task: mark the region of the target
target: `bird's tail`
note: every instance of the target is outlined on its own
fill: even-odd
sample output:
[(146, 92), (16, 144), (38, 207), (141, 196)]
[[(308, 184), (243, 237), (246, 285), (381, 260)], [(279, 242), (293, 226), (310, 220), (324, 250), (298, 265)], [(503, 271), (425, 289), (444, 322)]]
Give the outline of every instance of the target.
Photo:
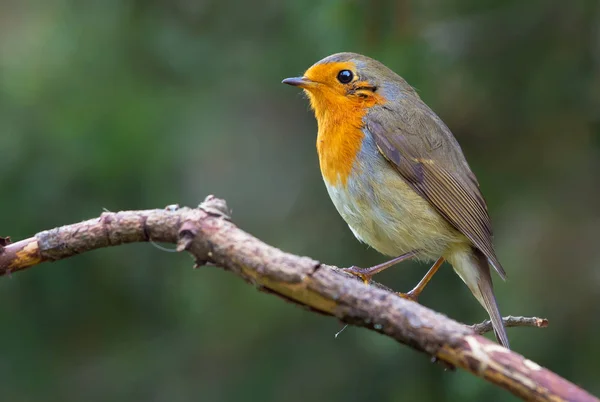
[(449, 260), (455, 270), (469, 288), (476, 298), (489, 314), (496, 337), (499, 343), (505, 347), (510, 349), (508, 338), (496, 300), (494, 293), (490, 269), (487, 259), (479, 250), (471, 249), (469, 253), (462, 251), (454, 254)]

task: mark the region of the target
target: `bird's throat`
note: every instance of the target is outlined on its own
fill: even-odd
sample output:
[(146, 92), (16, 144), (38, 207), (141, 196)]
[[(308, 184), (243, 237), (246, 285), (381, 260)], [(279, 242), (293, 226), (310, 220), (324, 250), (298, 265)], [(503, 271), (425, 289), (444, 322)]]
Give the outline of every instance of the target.
[(366, 97), (350, 96), (346, 93), (341, 93), (325, 85), (319, 85), (306, 91), (318, 122), (318, 128), (317, 147), (322, 175), (324, 179), (329, 185), (345, 187), (352, 172), (365, 135), (363, 129), (365, 124), (364, 119), (370, 108), (376, 104), (382, 104), (386, 101), (377, 94)]
[(319, 157), (321, 171), (324, 179), (330, 186), (346, 186), (361, 148), (364, 134), (362, 130), (364, 125), (363, 118), (368, 109), (349, 104), (344, 108), (338, 107), (315, 109), (315, 113), (318, 123), (317, 149)]

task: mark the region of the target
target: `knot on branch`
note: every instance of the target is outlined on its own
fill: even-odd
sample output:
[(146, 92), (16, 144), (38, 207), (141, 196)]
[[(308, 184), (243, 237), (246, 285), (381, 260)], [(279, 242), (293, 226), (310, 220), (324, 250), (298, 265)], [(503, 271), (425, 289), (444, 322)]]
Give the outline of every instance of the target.
[(209, 263), (214, 263), (210, 242), (206, 241), (206, 230), (215, 229), (220, 225), (216, 222), (223, 221), (230, 222), (230, 212), (225, 201), (210, 194), (198, 207), (197, 210), (193, 210), (187, 217), (180, 226), (177, 235), (177, 252), (188, 251), (195, 259), (194, 269)]
[(0, 237), (0, 253), (1, 255), (4, 251), (4, 247), (8, 246), (7, 245), (11, 244), (11, 240), (10, 237), (6, 236), (8, 237)]
[(228, 208), (225, 200), (218, 198), (213, 195), (208, 195), (202, 203), (197, 207), (210, 215), (220, 217), (229, 221), (230, 219), (231, 212)]
[(178, 234), (179, 239), (176, 248), (178, 252), (189, 250), (193, 241), (198, 233), (197, 223), (191, 221), (187, 221), (182, 224)]

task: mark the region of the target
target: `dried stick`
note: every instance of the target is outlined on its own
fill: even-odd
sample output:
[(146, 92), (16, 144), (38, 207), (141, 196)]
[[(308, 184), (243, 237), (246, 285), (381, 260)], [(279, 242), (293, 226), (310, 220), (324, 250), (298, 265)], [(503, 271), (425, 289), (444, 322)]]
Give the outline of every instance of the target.
[[(503, 318), (503, 320), (505, 327), (522, 327), (527, 326), (531, 327), (546, 328), (548, 325), (548, 320), (544, 318), (533, 317), (513, 316), (508, 316)], [(490, 320), (487, 320), (481, 323), (472, 325), (471, 324), (471, 328), (477, 333), (481, 335), (493, 330), (492, 324)]]
[[(225, 202), (209, 196), (197, 209), (172, 207), (162, 210), (130, 211), (114, 213), (104, 213), (98, 218), (38, 233), (34, 237), (12, 243), (7, 239), (0, 239), (0, 275), (12, 273), (48, 261), (55, 261), (100, 248), (134, 242), (157, 241), (177, 244), (178, 251), (186, 250), (195, 258), (196, 267), (211, 262), (240, 277), (259, 288), (314, 311), (333, 316), (347, 323), (368, 328), (391, 337), (450, 365), (464, 369), (526, 400), (541, 401), (600, 401), (582, 389), (526, 358), (477, 334), (489, 330), (486, 322), (469, 327), (411, 301), (401, 298), (381, 285), (375, 284), (368, 286), (343, 271), (308, 258), (291, 255), (264, 243), (236, 227), (229, 219)], [(507, 325), (545, 326), (547, 321), (535, 318), (506, 317)]]

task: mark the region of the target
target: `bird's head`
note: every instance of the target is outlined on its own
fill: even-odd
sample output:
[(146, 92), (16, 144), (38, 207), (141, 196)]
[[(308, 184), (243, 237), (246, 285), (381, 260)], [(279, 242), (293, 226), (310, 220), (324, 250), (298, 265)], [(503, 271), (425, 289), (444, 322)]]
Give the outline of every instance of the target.
[(303, 76), (284, 79), (283, 83), (302, 88), (306, 93), (318, 119), (323, 116), (333, 113), (348, 113), (350, 108), (355, 109), (362, 109), (387, 102), (396, 99), (404, 93), (415, 94), (413, 89), (399, 76), (380, 62), (365, 56), (354, 53), (337, 53), (320, 60), (308, 69)]

